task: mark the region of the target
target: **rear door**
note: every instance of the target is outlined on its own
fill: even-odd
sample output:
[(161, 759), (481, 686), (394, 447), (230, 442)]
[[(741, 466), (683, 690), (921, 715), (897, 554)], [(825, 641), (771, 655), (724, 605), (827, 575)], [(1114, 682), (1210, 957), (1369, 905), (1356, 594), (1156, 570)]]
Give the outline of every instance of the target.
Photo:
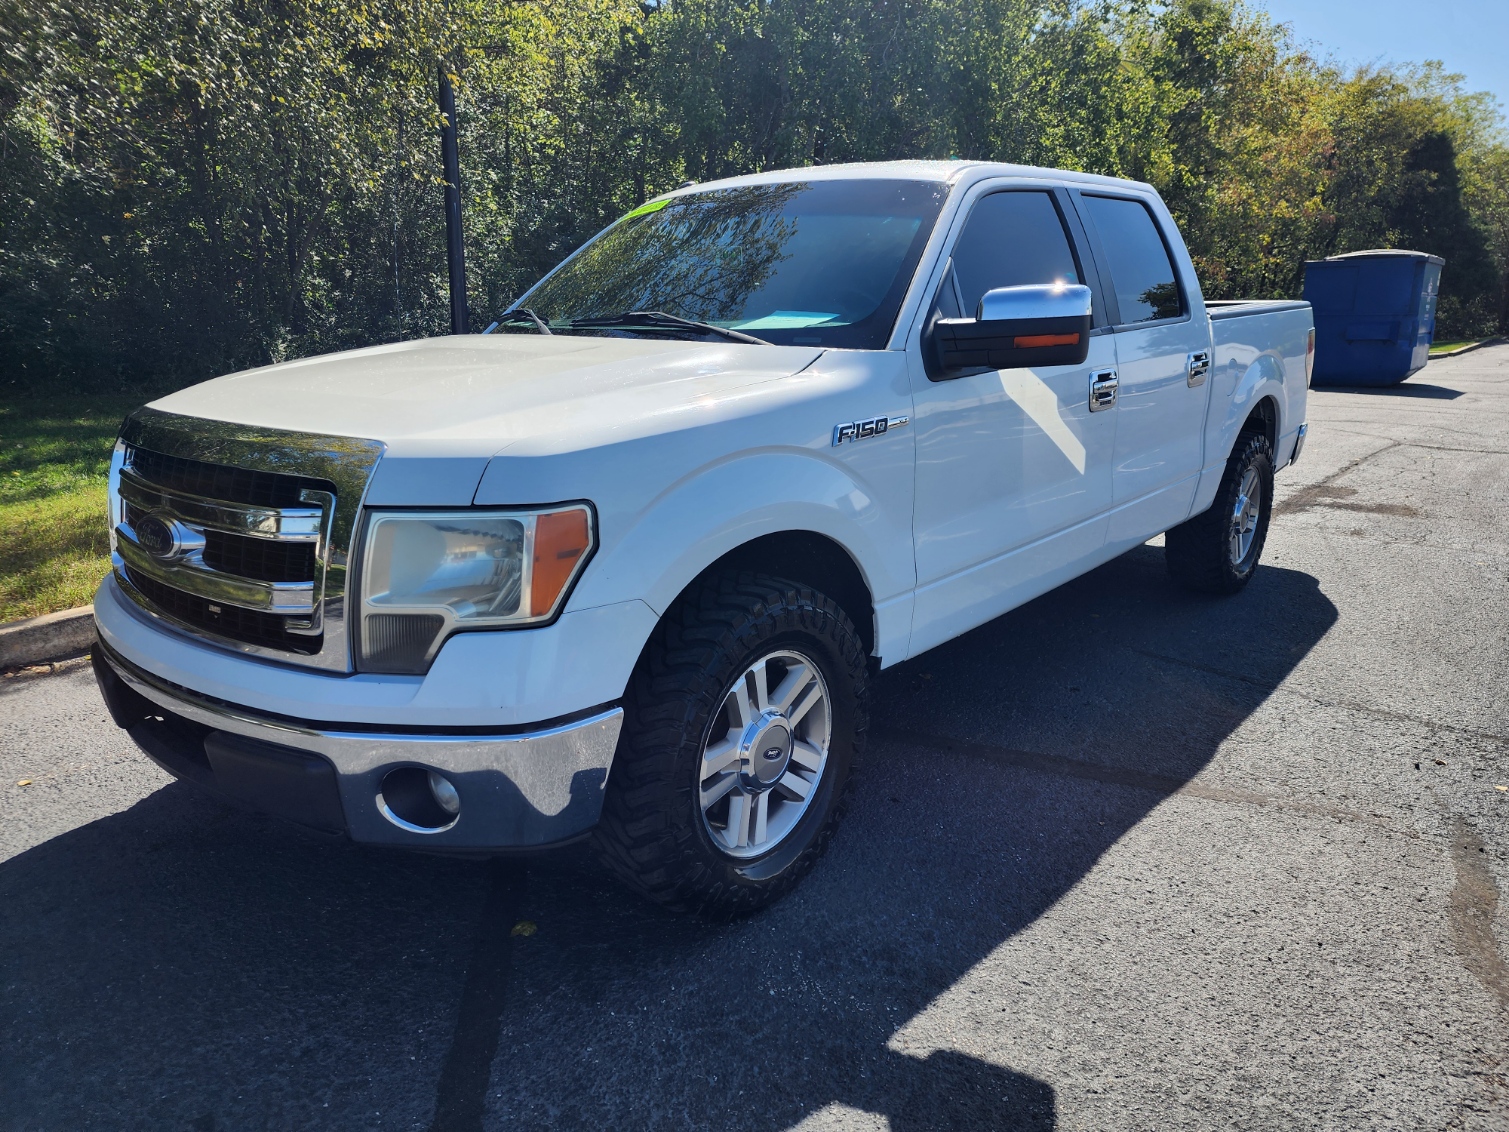
[(1074, 194), (1095, 250), (1115, 322), (1114, 337), (1119, 383), (1118, 417), (1111, 476), (1114, 506), (1107, 535), (1108, 543), (1132, 545), (1181, 522), (1189, 516), (1202, 463), (1204, 424), (1209, 393), (1210, 338), (1208, 325), (1196, 288), (1183, 286), (1168, 237), (1147, 201), (1134, 196), (1081, 192)]
[[(1114, 348), (1107, 328), (1091, 336), (1089, 357), (1084, 364), (983, 372), (933, 381), (922, 362), (916, 330), (909, 345), (916, 440), (915, 545), (919, 587), (914, 611), (912, 655), (960, 633), (1075, 575), (1075, 564), (1095, 559), (1104, 546), (1104, 514), (1111, 502), (1111, 466), (1116, 412), (1089, 410), (1091, 372), (1114, 370)], [(1086, 283), (1099, 295), (1093, 264), (1067, 193), (1053, 187), (991, 188), (974, 201), (957, 233), (928, 317), (973, 317), (983, 292), (997, 287), (1061, 281)]]

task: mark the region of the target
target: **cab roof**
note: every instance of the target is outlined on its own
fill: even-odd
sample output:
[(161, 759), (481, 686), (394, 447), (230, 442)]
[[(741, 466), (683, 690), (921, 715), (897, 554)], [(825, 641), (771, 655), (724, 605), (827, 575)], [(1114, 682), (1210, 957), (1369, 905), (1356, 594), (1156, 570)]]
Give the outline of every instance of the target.
[(911, 160), (833, 164), (774, 170), (688, 185), (660, 196), (669, 199), (692, 193), (743, 186), (811, 181), (882, 179), (932, 181), (954, 185), (966, 184), (990, 177), (1008, 177), (1063, 181), (1092, 186), (1153, 191), (1147, 183), (1080, 172), (1014, 164), (955, 159), (951, 160)]

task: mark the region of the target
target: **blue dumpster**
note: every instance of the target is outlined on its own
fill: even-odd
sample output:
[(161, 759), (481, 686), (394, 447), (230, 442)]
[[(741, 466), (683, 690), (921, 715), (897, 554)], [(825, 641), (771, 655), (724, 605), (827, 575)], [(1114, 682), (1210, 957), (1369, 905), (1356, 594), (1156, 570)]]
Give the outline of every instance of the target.
[(1312, 304), (1316, 336), (1313, 382), (1317, 384), (1355, 385), (1388, 385), (1398, 383), (1425, 366), (1434, 332), (1435, 313), (1443, 258), (1425, 253), (1401, 250), (1373, 250), (1345, 254), (1306, 263), (1303, 298)]

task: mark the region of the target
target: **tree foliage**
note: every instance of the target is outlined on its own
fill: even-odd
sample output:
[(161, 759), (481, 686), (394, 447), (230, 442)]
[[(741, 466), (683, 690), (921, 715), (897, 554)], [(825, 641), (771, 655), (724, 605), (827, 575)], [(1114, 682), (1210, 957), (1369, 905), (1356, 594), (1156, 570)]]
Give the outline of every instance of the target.
[(677, 183), (790, 165), (915, 157), (985, 158), (1135, 177), (1154, 183), (1175, 211), (1211, 296), (1297, 295), (1305, 259), (1364, 247), (1407, 246), (1444, 255), (1442, 334), (1509, 329), (1509, 158), (1496, 105), (1435, 66), (1346, 72), (1305, 53), (1284, 29), (1238, 0), (598, 0), (412, 0), (386, 5), (330, 0), (0, 0), (0, 380), (8, 389), (157, 389), (281, 358), (444, 331), (447, 317), (435, 84), (441, 67), (457, 82), (471, 304), (479, 314), (496, 311), (613, 217)]

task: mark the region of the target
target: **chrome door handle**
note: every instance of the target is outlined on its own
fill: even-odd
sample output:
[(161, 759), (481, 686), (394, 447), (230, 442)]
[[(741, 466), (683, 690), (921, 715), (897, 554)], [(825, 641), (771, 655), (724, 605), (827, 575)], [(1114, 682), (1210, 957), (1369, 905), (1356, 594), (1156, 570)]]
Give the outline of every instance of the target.
[(1090, 378), (1089, 407), (1090, 412), (1096, 412), (1111, 408), (1116, 404), (1119, 386), (1117, 370), (1105, 370), (1091, 373)]
[(1189, 353), (1187, 360), (1188, 386), (1195, 387), (1203, 384), (1210, 369), (1211, 356), (1209, 351), (1198, 351)]

